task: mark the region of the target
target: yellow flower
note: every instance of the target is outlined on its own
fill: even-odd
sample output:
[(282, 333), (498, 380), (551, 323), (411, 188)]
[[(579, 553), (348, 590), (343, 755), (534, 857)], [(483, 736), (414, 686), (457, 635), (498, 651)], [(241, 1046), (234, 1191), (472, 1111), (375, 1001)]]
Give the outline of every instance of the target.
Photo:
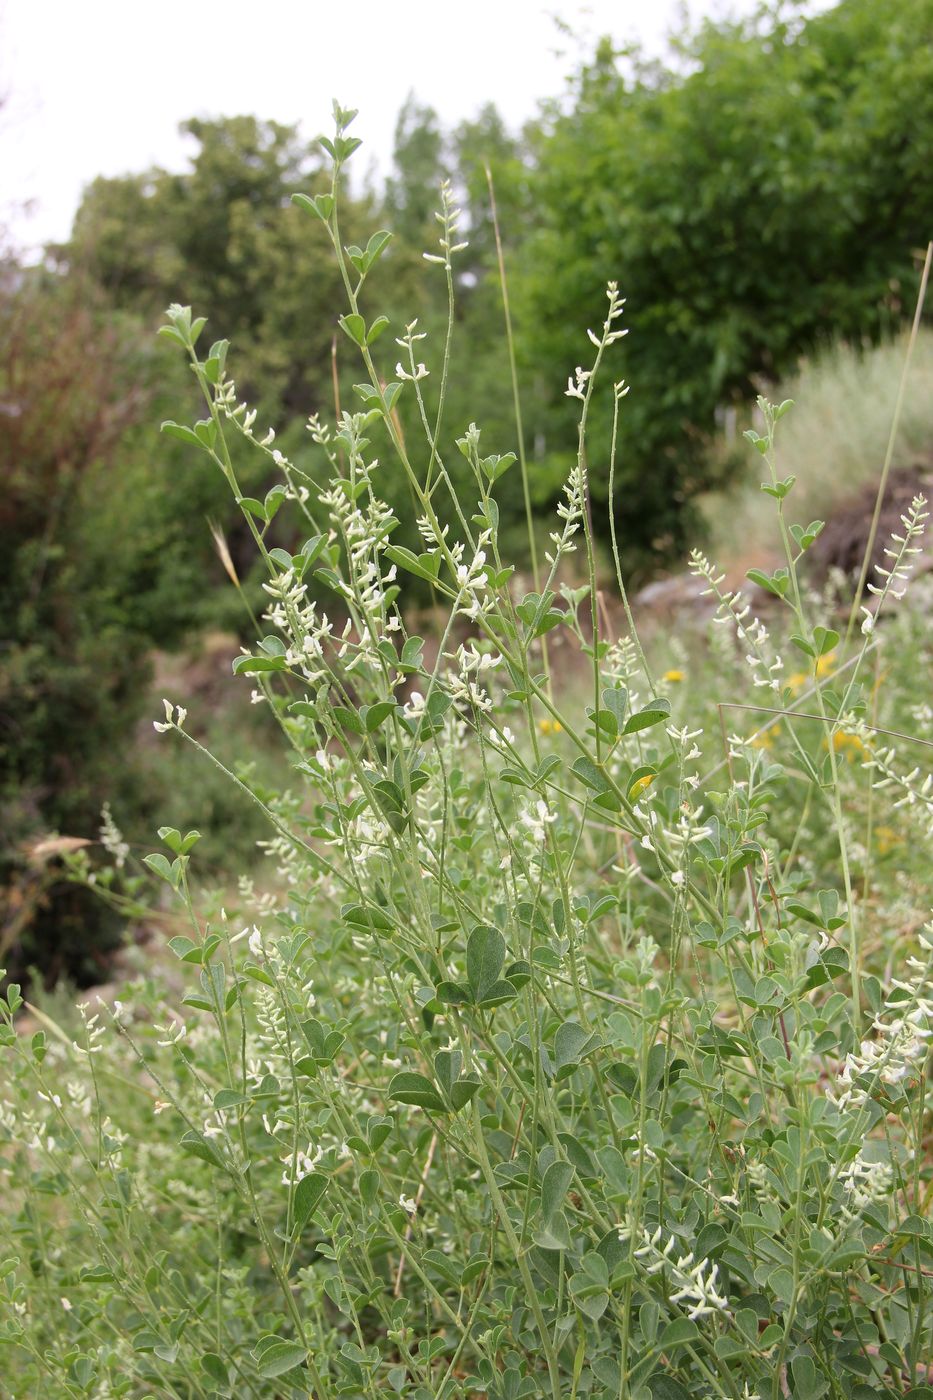
[(756, 747), (768, 751), (773, 750), (775, 736), (781, 731), (781, 726), (780, 721), (775, 721), (764, 730), (752, 738), (751, 743)]
[(883, 856), (887, 854), (896, 846), (903, 844), (903, 839), (891, 826), (879, 825), (875, 831), (875, 837), (879, 854)]
[[(837, 730), (833, 735), (833, 747), (835, 752), (844, 754), (851, 761), (860, 755), (868, 752), (868, 745), (856, 734), (847, 732), (843, 730)], [(824, 739), (824, 747), (828, 749), (828, 741)]]
[[(835, 653), (831, 652), (818, 658), (815, 664), (815, 677), (820, 678), (833, 674), (835, 668)], [(796, 672), (788, 677), (785, 683), (786, 687), (796, 694), (802, 690), (812, 681), (813, 677), (810, 673)]]
[(540, 732), (544, 735), (549, 735), (558, 733), (562, 731), (562, 726), (558, 720), (549, 718), (544, 718), (539, 721), (539, 726)]
[(666, 682), (671, 683), (681, 683), (685, 678), (685, 673), (679, 669), (671, 669), (665, 672), (662, 679)]

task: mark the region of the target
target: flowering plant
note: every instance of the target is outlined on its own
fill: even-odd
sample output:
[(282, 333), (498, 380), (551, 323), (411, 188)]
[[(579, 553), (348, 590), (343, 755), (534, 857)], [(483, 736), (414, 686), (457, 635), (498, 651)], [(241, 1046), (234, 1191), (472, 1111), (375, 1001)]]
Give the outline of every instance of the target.
[[(0, 1333), (21, 1395), (345, 1396), (614, 1398), (927, 1395), (933, 1339), (927, 1050), (933, 1023), (933, 939), (918, 881), (886, 879), (872, 854), (878, 792), (927, 792), (917, 772), (902, 775), (898, 690), (867, 700), (860, 679), (888, 645), (878, 624), (923, 532), (925, 503), (917, 501), (856, 644), (814, 617), (798, 566), (815, 531), (784, 522), (792, 481), (776, 476), (775, 427), (787, 405), (760, 404), (764, 433), (753, 438), (767, 463), (786, 563), (752, 580), (784, 610), (768, 627), (701, 555), (693, 566), (716, 608), (712, 669), (738, 703), (694, 679), (704, 659), (668, 642), (657, 666), (634, 624), (616, 556), (624, 631), (602, 607), (589, 510), (585, 428), (623, 307), (614, 283), (589, 369), (576, 369), (566, 392), (580, 401), (579, 450), (544, 562), (523, 594), (499, 548), (496, 486), (522, 454), (486, 455), (475, 424), (453, 443), (473, 468), (475, 500), (457, 498), (445, 460), (444, 377), (429, 400), (431, 354), (407, 326), (394, 381), (374, 358), (387, 322), (364, 309), (367, 272), (390, 245), (382, 230), (362, 250), (341, 245), (338, 176), (357, 145), (337, 107), (331, 194), (298, 200), (328, 230), (348, 295), (341, 328), (363, 363), (355, 410), (309, 422), (309, 461), (287, 459), (236, 392), (224, 340), (198, 352), (205, 321), (174, 305), (164, 331), (188, 356), (207, 409), (194, 425), (165, 424), (227, 478), (267, 570), (265, 618), (235, 665), (291, 754), (294, 788), (273, 793), (241, 771), (227, 776), (268, 821), (269, 883), (202, 917), (195, 833), (165, 827), (148, 867), (170, 887), (189, 926), (168, 944), (186, 983), (176, 995), (171, 976), (133, 986), (109, 1012), (86, 1009), (74, 1035), (46, 1016), (30, 1040), (17, 1033), (18, 989), (0, 1005), (10, 1075), (0, 1103), (3, 1162), (15, 1211)], [(378, 493), (389, 469), (408, 480), (422, 551), (392, 543), (397, 521)], [(403, 584), (410, 575), (431, 587), (440, 619), (433, 647), (408, 628)], [(264, 453), (280, 478), (262, 501), (241, 495), (235, 461), (242, 450)], [(168, 699), (155, 729), (208, 764), (195, 716)], [(437, 265), (448, 278), (458, 250), (455, 207), (444, 191)], [(402, 393), (417, 397), (425, 442), (406, 443), (393, 408)], [(898, 807), (904, 840), (929, 823), (929, 802)], [(920, 645), (905, 611), (893, 620), (891, 648)], [(804, 684), (783, 683), (786, 648), (805, 657)], [(855, 726), (865, 742), (849, 763), (832, 740)], [(775, 743), (758, 743), (778, 714), (785, 722)], [(108, 811), (109, 849), (126, 854)], [(626, 388), (618, 381), (611, 398), (616, 423)], [(579, 544), (585, 583), (569, 572)], [(287, 507), (292, 533), (271, 531)]]

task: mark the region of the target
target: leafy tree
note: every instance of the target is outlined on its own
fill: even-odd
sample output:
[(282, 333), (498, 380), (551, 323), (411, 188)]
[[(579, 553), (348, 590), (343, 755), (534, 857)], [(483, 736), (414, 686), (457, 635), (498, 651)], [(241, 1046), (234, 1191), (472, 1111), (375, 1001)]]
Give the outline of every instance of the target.
[(435, 109), (418, 102), (414, 94), (410, 92), (397, 119), (393, 153), (393, 171), (386, 183), (384, 206), (386, 215), (397, 238), (405, 246), (413, 249), (432, 241), (433, 216), (438, 207), (438, 188), (448, 173), (445, 157), (445, 141)]
[[(248, 116), (208, 120), (193, 119), (182, 126), (197, 144), (190, 171), (178, 175), (156, 170), (118, 180), (99, 179), (90, 187), (78, 213), (70, 243), (62, 250), (67, 262), (100, 286), (117, 307), (131, 308), (154, 321), (171, 301), (207, 309), (215, 334), (237, 341), (245, 389), (253, 396), (295, 414), (305, 414), (331, 401), (331, 349), (343, 292), (330, 258), (326, 232), (289, 202), (296, 189), (319, 194), (327, 184), (315, 146), (298, 138), (297, 128)], [(372, 219), (368, 200), (347, 201), (343, 233), (353, 243)]]
[(148, 689), (152, 648), (171, 648), (207, 623), (240, 621), (236, 614), (219, 610), (221, 569), (204, 518), (228, 514), (228, 493), (220, 475), (191, 471), (184, 445), (159, 436), (157, 424), (188, 391), (188, 377), (168, 348), (134, 313), (113, 310), (99, 290), (73, 272), (66, 276), (9, 262), (0, 267), (0, 609), (4, 622), (0, 658), (0, 952), (15, 928), (17, 950), (4, 956), (4, 965), (19, 973), (32, 961), (52, 980), (63, 971), (78, 980), (101, 980), (100, 951), (117, 937), (115, 923), (73, 886), (33, 879), (28, 850), (50, 831), (94, 839), (106, 799), (130, 826), (149, 830), (161, 794), (135, 753), (134, 732)]
[[(917, 254), (933, 228), (933, 184), (925, 163), (933, 133), (933, 0), (908, 0), (891, 11), (866, 0), (845, 0), (837, 8), (804, 21), (784, 18), (783, 8), (748, 21), (706, 26), (683, 42), (674, 67), (619, 62), (606, 42), (577, 79), (572, 111), (553, 114), (536, 146), (531, 189), (537, 225), (522, 252), (520, 284), (524, 355), (546, 400), (547, 454), (565, 465), (574, 450), (574, 413), (560, 391), (586, 352), (585, 328), (603, 320), (605, 281), (615, 277), (627, 297), (626, 320), (632, 332), (619, 363), (633, 390), (623, 406), (618, 469), (617, 525), (632, 561), (643, 566), (672, 555), (692, 528), (690, 501), (709, 484), (704, 445), (722, 406), (747, 400), (761, 382), (788, 371), (802, 351), (831, 336), (879, 337), (911, 309), (917, 280)], [(595, 497), (607, 500), (607, 428), (590, 453)]]
[(12, 921), (20, 931), (24, 957), (34, 957), (52, 976), (64, 966), (80, 977), (91, 948), (113, 932), (101, 928), (100, 913), (84, 928), (87, 901), (36, 902), (31, 934), (21, 908), (24, 841), (52, 828), (83, 835), (96, 833), (105, 771), (115, 783), (114, 758), (125, 749), (148, 670), (143, 639), (133, 620), (132, 550), (145, 553), (145, 544), (111, 532), (109, 557), (96, 530), (103, 463), (114, 464), (123, 433), (148, 407), (125, 336), (115, 325), (105, 329), (88, 296), (78, 298), (75, 288), (7, 264), (0, 293), (0, 404), (4, 430), (0, 437), (0, 612), (5, 622), (0, 661), (0, 928)]

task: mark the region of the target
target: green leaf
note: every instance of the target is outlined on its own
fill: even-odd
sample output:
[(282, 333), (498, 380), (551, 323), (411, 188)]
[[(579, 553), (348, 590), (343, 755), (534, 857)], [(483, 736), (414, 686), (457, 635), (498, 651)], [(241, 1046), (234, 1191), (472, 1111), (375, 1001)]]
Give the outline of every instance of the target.
[[(505, 940), (499, 930), (491, 926), (477, 925), (470, 933), (467, 945), (467, 976), (475, 1003), (482, 1003), (498, 980), (504, 963), (506, 950)], [(514, 995), (514, 989), (507, 985), (509, 995)]]
[(481, 465), (484, 472), (491, 484), (495, 484), (517, 460), (516, 453), (509, 452), (500, 456), (496, 454), (482, 460)]
[(304, 1347), (295, 1342), (277, 1341), (265, 1349), (257, 1359), (259, 1372), (265, 1378), (275, 1378), (303, 1364), (306, 1360), (307, 1353)]
[(574, 1303), (591, 1321), (599, 1321), (609, 1304), (609, 1294), (607, 1289), (592, 1282), (587, 1278), (576, 1275), (572, 1280), (570, 1286), (570, 1293)]
[(778, 482), (773, 486), (768, 483), (761, 483), (760, 490), (779, 500), (783, 500), (791, 491), (796, 481), (794, 474), (789, 476)]
[(163, 325), (156, 332), (157, 336), (163, 337), (172, 341), (183, 348), (187, 348), (187, 340), (176, 328), (170, 325)]
[(334, 198), (328, 194), (322, 194), (314, 198), (301, 193), (295, 193), (290, 197), (293, 203), (306, 211), (313, 214), (326, 224), (330, 219), (334, 206)]
[(602, 691), (602, 705), (615, 718), (617, 729), (623, 725), (628, 702), (628, 694), (625, 687), (619, 685), (606, 688)]
[(661, 723), (671, 715), (671, 705), (670, 701), (662, 697), (657, 697), (644, 709), (631, 715), (622, 729), (622, 735), (632, 734)]
[(267, 521), (271, 522), (287, 496), (286, 488), (280, 483), (270, 488), (264, 499), (264, 507)]
[(507, 967), (505, 974), (506, 980), (510, 982), (516, 990), (520, 990), (532, 979), (532, 966), (526, 961), (520, 960)]
[(365, 1206), (372, 1206), (378, 1197), (379, 1183), (380, 1179), (378, 1171), (374, 1169), (367, 1169), (360, 1174), (359, 1183), (359, 1194)]
[(695, 1323), (686, 1318), (678, 1318), (667, 1324), (661, 1335), (659, 1345), (661, 1350), (666, 1352), (678, 1347), (694, 1342), (699, 1336), (699, 1330)]
[(202, 959), (202, 949), (190, 939), (183, 936), (178, 936), (169, 940), (168, 946), (181, 961), (195, 963), (200, 963)]
[(470, 989), (462, 985), (448, 981), (443, 981), (435, 989), (435, 995), (440, 1002), (450, 1005), (469, 1005), (472, 999)]
[(213, 1106), (215, 1110), (225, 1111), (248, 1104), (250, 1101), (248, 1096), (236, 1090), (228, 1088), (220, 1090), (214, 1095)]
[(446, 1106), (432, 1082), (419, 1073), (404, 1071), (395, 1075), (388, 1085), (387, 1098), (392, 1101), (415, 1106), (437, 1113), (447, 1112)]
[(227, 1368), (218, 1354), (206, 1351), (200, 1358), (200, 1366), (207, 1376), (218, 1385), (227, 1386), (229, 1382), (229, 1376)]
[(235, 658), (232, 664), (232, 670), (235, 675), (244, 674), (256, 674), (268, 672), (279, 672), (287, 669), (287, 664), (285, 658), (281, 656), (240, 656)]
[(690, 1395), (680, 1383), (663, 1372), (657, 1372), (648, 1378), (647, 1384), (651, 1394), (652, 1400), (691, 1400)]
[(340, 317), (338, 323), (350, 339), (362, 349), (366, 344), (366, 328), (364, 318), (360, 315), (353, 312), (345, 316)]
[(224, 1167), (223, 1158), (211, 1139), (196, 1131), (189, 1131), (180, 1139), (179, 1146), (186, 1152), (216, 1167)]
[(568, 1224), (562, 1211), (558, 1211), (536, 1230), (533, 1239), (540, 1249), (552, 1251), (565, 1251), (571, 1248), (571, 1242)]
[(385, 553), (391, 562), (420, 578), (431, 583), (437, 583), (441, 560), (439, 554), (430, 554), (424, 553), (418, 556), (408, 549), (398, 546), (387, 546)]
[(436, 1078), (443, 1091), (449, 1095), (452, 1086), (459, 1077), (462, 1066), (462, 1055), (459, 1051), (441, 1050), (434, 1056), (434, 1069)]
[(313, 1212), (327, 1190), (328, 1182), (327, 1177), (317, 1172), (312, 1172), (302, 1177), (295, 1188), (293, 1210), (293, 1232), (296, 1236), (303, 1230)]
[(367, 347), (373, 344), (388, 327), (390, 323), (388, 317), (380, 315), (371, 325), (366, 336), (365, 342)]
[(450, 1093), (450, 1098), (456, 1112), (458, 1112), (470, 1102), (477, 1092), (481, 1083), (479, 1077), (473, 1074), (468, 1074), (459, 1079), (452, 1086)]
[(172, 420), (167, 420), (161, 423), (160, 431), (169, 436), (174, 437), (186, 443), (203, 449), (203, 445), (197, 435), (192, 429), (177, 423)]
[(374, 733), (397, 708), (396, 701), (386, 700), (363, 708), (360, 712), (366, 735)]
[(839, 643), (841, 634), (837, 631), (819, 626), (813, 628), (813, 638), (817, 656), (821, 657), (833, 651)]
[(145, 856), (142, 863), (175, 888), (178, 874), (178, 861), (170, 863), (162, 853), (155, 852)]
[(214, 1008), (213, 1003), (199, 995), (191, 993), (182, 998), (182, 1004), (189, 1006), (193, 1008), (209, 1012), (213, 1012)]
[(387, 245), (393, 235), (385, 230), (379, 230), (370, 237), (365, 251), (354, 245), (345, 249), (352, 264), (362, 277), (366, 275)]
[(488, 988), (477, 1004), (484, 1009), (491, 1009), (514, 999), (517, 994), (517, 989), (510, 980), (499, 979)]
[(599, 1037), (593, 1033), (588, 1032), (576, 1022), (566, 1020), (557, 1030), (555, 1038), (555, 1057), (558, 1068), (577, 1064), (584, 1054), (588, 1053), (598, 1045)]
[(341, 729), (362, 736), (364, 732), (363, 722), (356, 712), (343, 706), (333, 706), (330, 713)]
[(377, 230), (368, 240), (365, 254), (367, 262), (367, 269), (372, 266), (385, 249), (394, 235), (388, 230)]
[(541, 1198), (541, 1210), (543, 1219), (548, 1222), (561, 1208), (574, 1175), (574, 1169), (570, 1163), (555, 1159), (547, 1168), (542, 1179)]
[(586, 786), (596, 793), (595, 804), (608, 810), (619, 811), (621, 805), (604, 770), (585, 755), (575, 761), (571, 770)]
[(773, 575), (768, 575), (758, 568), (748, 570), (746, 575), (748, 579), (776, 596), (784, 598), (790, 585), (790, 577), (786, 568), (777, 570)]

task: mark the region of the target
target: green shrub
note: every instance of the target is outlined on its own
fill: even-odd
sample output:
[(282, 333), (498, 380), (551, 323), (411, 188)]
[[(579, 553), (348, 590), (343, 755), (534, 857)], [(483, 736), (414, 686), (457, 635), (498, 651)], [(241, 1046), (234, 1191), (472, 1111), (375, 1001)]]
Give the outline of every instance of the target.
[[(869, 0), (846, 0), (807, 18), (767, 8), (742, 22), (709, 23), (684, 38), (674, 64), (661, 66), (614, 54), (607, 43), (577, 77), (569, 110), (557, 109), (535, 145), (530, 197), (537, 216), (516, 272), (523, 358), (536, 377), (545, 406), (535, 417), (547, 453), (571, 462), (576, 447), (573, 408), (557, 391), (580, 356), (574, 327), (599, 316), (605, 266), (616, 268), (624, 281), (632, 337), (626, 348), (626, 374), (637, 387), (620, 427), (616, 526), (633, 562), (648, 566), (682, 552), (696, 525), (692, 502), (716, 483), (706, 449), (723, 409), (748, 402), (761, 387), (793, 372), (801, 355), (841, 337), (857, 343), (891, 334), (913, 311), (922, 258), (933, 224), (933, 186), (924, 163), (933, 125), (933, 2), (910, 0), (886, 10)], [(590, 442), (597, 521), (606, 520), (608, 435), (598, 428)]]
[[(775, 427), (788, 408), (760, 402), (765, 431), (754, 436), (786, 563), (765, 581), (780, 613), (767, 629), (698, 555), (692, 566), (719, 619), (711, 660), (647, 658), (636, 634), (609, 636), (597, 604), (585, 445), (593, 395), (619, 332), (621, 307), (612, 283), (585, 373), (576, 376), (580, 441), (540, 582), (522, 594), (499, 550), (496, 486), (513, 464), (470, 431), (415, 466), (391, 410), (421, 382), (403, 336), (401, 377), (386, 384), (364, 267), (349, 265), (338, 230), (337, 176), (353, 149), (349, 113), (336, 108), (333, 193), (313, 206), (348, 281), (344, 332), (360, 349), (360, 402), (292, 462), (240, 404), (223, 341), (199, 349), (204, 323), (174, 305), (165, 332), (187, 356), (205, 396), (205, 418), (166, 427), (233, 490), (267, 571), (263, 633), (233, 664), (292, 757), (290, 790), (274, 792), (262, 772), (229, 777), (269, 824), (270, 887), (202, 918), (197, 832), (164, 827), (148, 865), (176, 896), (189, 924), (170, 944), (171, 968), (69, 1026), (39, 1012), (30, 1036), (16, 1030), (17, 990), (0, 1007), (7, 1080), (0, 1107), (10, 1225), (0, 1331), (17, 1394), (496, 1397), (686, 1400), (691, 1397), (927, 1395), (931, 1332), (927, 1055), (933, 1024), (933, 939), (923, 847), (933, 816), (929, 782), (915, 762), (909, 723), (930, 725), (913, 687), (930, 663), (930, 638), (907, 610), (883, 621), (904, 588), (927, 515), (915, 501), (861, 630), (843, 640), (801, 599), (797, 567), (811, 540), (790, 517), (793, 497), (776, 458)], [(378, 483), (391, 470), (405, 474), (421, 513), (421, 555), (396, 547)], [(436, 649), (407, 631), (401, 607), (408, 575), (431, 581), (441, 622)], [(155, 727), (194, 764), (220, 765), (192, 733), (198, 717), (167, 697)], [(282, 486), (262, 502), (241, 496), (231, 443), (275, 462)], [(474, 473), (472, 497), (451, 503), (459, 528), (439, 524), (447, 457), (458, 448)], [(271, 516), (282, 509), (303, 517), (306, 542), (292, 552), (267, 544)], [(375, 462), (368, 440), (375, 426), (392, 436), (393, 464)], [(574, 549), (590, 581), (578, 589), (560, 581)], [(449, 208), (439, 254), (445, 272), (453, 256)]]
[[(0, 660), (0, 944), (8, 970), (19, 977), (35, 967), (49, 983), (62, 974), (81, 984), (102, 980), (120, 927), (67, 879), (56, 861), (33, 861), (29, 851), (51, 831), (96, 841), (102, 803), (109, 799), (128, 830), (150, 830), (159, 805), (159, 787), (147, 784), (133, 760), (134, 729), (147, 702), (152, 649), (176, 646), (192, 631), (219, 619), (204, 580), (222, 577), (204, 517), (227, 518), (231, 508), (222, 483), (188, 474), (183, 446), (160, 437), (150, 419), (167, 397), (177, 404), (187, 382), (165, 347), (142, 341), (141, 321), (112, 311), (93, 288), (76, 277), (6, 265), (0, 285), (0, 400), (4, 429), (0, 439), (0, 611), (4, 620)], [(237, 599), (226, 620), (244, 613)]]

